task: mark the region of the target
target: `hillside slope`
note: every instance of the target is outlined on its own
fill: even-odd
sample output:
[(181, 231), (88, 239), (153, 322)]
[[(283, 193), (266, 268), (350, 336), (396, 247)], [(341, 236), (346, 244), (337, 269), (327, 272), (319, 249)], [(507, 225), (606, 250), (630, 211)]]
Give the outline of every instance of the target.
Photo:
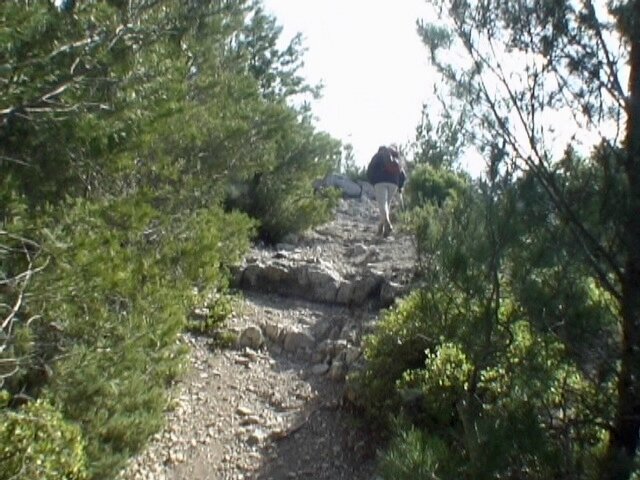
[(287, 479), (296, 478), (369, 480), (374, 477), (375, 440), (343, 406), (345, 375), (361, 363), (360, 345), (361, 337), (374, 327), (380, 308), (390, 304), (405, 291), (412, 277), (415, 254), (410, 237), (400, 234), (383, 240), (375, 237), (377, 215), (375, 203), (365, 199), (341, 201), (333, 221), (273, 248), (255, 247), (236, 276), (244, 297), (242, 306), (228, 324), (240, 340), (234, 348), (222, 351), (211, 348), (212, 339), (190, 335), (183, 337), (192, 349), (190, 373), (175, 387), (175, 409), (167, 413), (166, 428), (155, 436), (145, 451), (133, 460), (121, 476), (122, 480), (157, 479), (193, 480), (216, 479)]

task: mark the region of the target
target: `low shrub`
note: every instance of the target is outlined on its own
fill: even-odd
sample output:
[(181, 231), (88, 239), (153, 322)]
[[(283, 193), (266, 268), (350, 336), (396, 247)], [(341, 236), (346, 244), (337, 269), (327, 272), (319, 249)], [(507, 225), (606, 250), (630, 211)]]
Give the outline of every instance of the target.
[(459, 455), (452, 454), (445, 443), (436, 436), (429, 434), (403, 422), (399, 422), (395, 429), (396, 434), (388, 447), (381, 456), (379, 463), (379, 473), (384, 479), (407, 480), (438, 478), (442, 478), (450, 471), (455, 470), (455, 465), (460, 464), (462, 460)]
[(17, 410), (0, 410), (0, 480), (28, 479), (51, 480), (84, 480), (88, 478), (86, 468), (85, 447), (80, 427), (65, 420), (60, 412), (44, 400), (29, 403)]
[(438, 206), (442, 206), (446, 200), (457, 195), (469, 187), (470, 181), (466, 175), (443, 168), (437, 168), (427, 164), (422, 164), (417, 166), (411, 173), (405, 191), (406, 202), (409, 208), (419, 207), (428, 204), (432, 204)]
[[(42, 317), (31, 322), (28, 327), (32, 348), (24, 374), (14, 380), (11, 392), (25, 391), (34, 396), (51, 398), (65, 420), (78, 425), (85, 445), (87, 473), (92, 478), (108, 478), (161, 427), (167, 405), (166, 388), (184, 366), (187, 349), (178, 339), (186, 325), (188, 313), (203, 302), (204, 285), (219, 292), (224, 300), (230, 270), (248, 247), (254, 223), (241, 213), (226, 213), (216, 207), (171, 215), (154, 207), (153, 199), (142, 196), (102, 202), (78, 201), (68, 207), (59, 222), (43, 228), (42, 246), (50, 260), (48, 267), (33, 278), (27, 308), (34, 312), (42, 312)], [(216, 323), (230, 312), (229, 304), (222, 301), (213, 305)], [(36, 384), (33, 380), (47, 372), (46, 382)]]
[(414, 210), (413, 224), (422, 257), (422, 280), (424, 285), (382, 316), (375, 332), (364, 340), (365, 368), (349, 378), (367, 416), (391, 434), (390, 446), (381, 457), (380, 467), (385, 478), (438, 478), (444, 480), (490, 478), (542, 480), (553, 478), (595, 479), (608, 441), (608, 429), (614, 416), (611, 398), (615, 398), (616, 368), (611, 362), (612, 352), (608, 338), (616, 333), (613, 303), (602, 287), (592, 280), (570, 248), (549, 249), (547, 239), (552, 226), (557, 237), (567, 235), (558, 225), (526, 226), (513, 216), (513, 207), (520, 204), (509, 195), (499, 195), (500, 185), (482, 185), (447, 199), (442, 205), (428, 204)]

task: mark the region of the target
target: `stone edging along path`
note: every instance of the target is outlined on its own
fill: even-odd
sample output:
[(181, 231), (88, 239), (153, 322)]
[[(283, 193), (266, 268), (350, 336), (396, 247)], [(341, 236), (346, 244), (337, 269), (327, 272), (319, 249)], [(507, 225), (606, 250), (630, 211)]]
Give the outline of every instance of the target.
[(191, 370), (175, 385), (173, 407), (167, 414), (166, 426), (118, 477), (122, 480), (281, 479), (371, 480), (375, 478), (375, 444), (353, 416), (342, 408), (345, 374), (362, 363), (360, 343), (363, 336), (375, 327), (379, 308), (390, 304), (407, 290), (411, 279), (415, 256), (410, 239), (404, 235), (382, 240), (375, 239), (376, 208), (372, 201), (364, 199), (342, 201), (332, 222), (272, 248), (254, 248), (236, 273), (236, 283), (245, 293), (243, 307), (229, 320), (229, 328), (237, 334), (238, 342), (233, 349), (222, 351), (212, 348), (211, 338), (184, 335), (191, 349)]

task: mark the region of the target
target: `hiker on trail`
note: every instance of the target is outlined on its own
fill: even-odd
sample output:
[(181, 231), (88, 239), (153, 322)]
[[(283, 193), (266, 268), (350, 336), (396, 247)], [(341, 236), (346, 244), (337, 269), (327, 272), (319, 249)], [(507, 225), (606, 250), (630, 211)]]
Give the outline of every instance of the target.
[(378, 226), (378, 234), (386, 237), (394, 230), (390, 220), (390, 209), (392, 200), (398, 191), (402, 189), (406, 176), (400, 162), (400, 156), (398, 150), (392, 147), (381, 146), (371, 160), (367, 169), (367, 177), (369, 181), (374, 187), (376, 199), (380, 210), (380, 220)]

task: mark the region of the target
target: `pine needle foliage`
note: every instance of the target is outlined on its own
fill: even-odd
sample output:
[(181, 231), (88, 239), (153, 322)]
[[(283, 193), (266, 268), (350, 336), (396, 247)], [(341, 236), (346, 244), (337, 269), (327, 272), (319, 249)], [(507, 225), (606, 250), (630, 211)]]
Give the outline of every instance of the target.
[[(384, 314), (376, 332), (365, 340), (366, 368), (351, 378), (369, 418), (389, 431), (391, 442), (381, 457), (380, 468), (385, 478), (437, 478), (441, 479), (516, 478), (539, 479), (558, 478), (597, 479), (599, 462), (604, 459), (616, 392), (616, 316), (614, 299), (594, 281), (565, 224), (553, 220), (553, 211), (543, 195), (532, 195), (528, 177), (493, 183), (480, 181), (472, 182), (463, 193), (449, 198), (440, 207), (429, 205), (414, 221), (423, 222), (419, 239), (425, 257), (422, 273), (425, 285)], [(604, 191), (581, 204), (580, 214), (585, 222), (593, 220), (594, 209)], [(580, 174), (565, 178), (558, 172), (558, 179), (579, 182)], [(585, 172), (598, 154), (575, 170)], [(552, 237), (554, 249), (548, 248)]]
[[(316, 97), (318, 90), (298, 75), (303, 50), (299, 36), (282, 50), (277, 47), (281, 30), (256, 1), (236, 0), (221, 2), (82, 1), (56, 6), (51, 2), (11, 0), (0, 3), (0, 314), (0, 387), (4, 401), (0, 414), (25, 432), (38, 422), (50, 421), (71, 432), (68, 441), (42, 449), (42, 478), (110, 478), (162, 423), (167, 388), (185, 366), (186, 346), (179, 341), (192, 309), (206, 305), (218, 326), (233, 309), (228, 290), (230, 274), (258, 232), (275, 239), (325, 220), (333, 199), (314, 196), (311, 182), (334, 166), (340, 143), (313, 128), (307, 108), (293, 106), (292, 98)], [(26, 442), (12, 442), (10, 434), (0, 437), (0, 448), (12, 454), (0, 457), (0, 471), (16, 473), (12, 462), (30, 459)]]
[(7, 480), (18, 478), (29, 478), (47, 480), (56, 480), (62, 478), (72, 480), (84, 480), (88, 478), (85, 463), (84, 444), (80, 430), (77, 425), (65, 421), (60, 412), (45, 401), (41, 400), (27, 405), (18, 412), (3, 410), (0, 414), (0, 452), (3, 468), (0, 472), (0, 479)]

